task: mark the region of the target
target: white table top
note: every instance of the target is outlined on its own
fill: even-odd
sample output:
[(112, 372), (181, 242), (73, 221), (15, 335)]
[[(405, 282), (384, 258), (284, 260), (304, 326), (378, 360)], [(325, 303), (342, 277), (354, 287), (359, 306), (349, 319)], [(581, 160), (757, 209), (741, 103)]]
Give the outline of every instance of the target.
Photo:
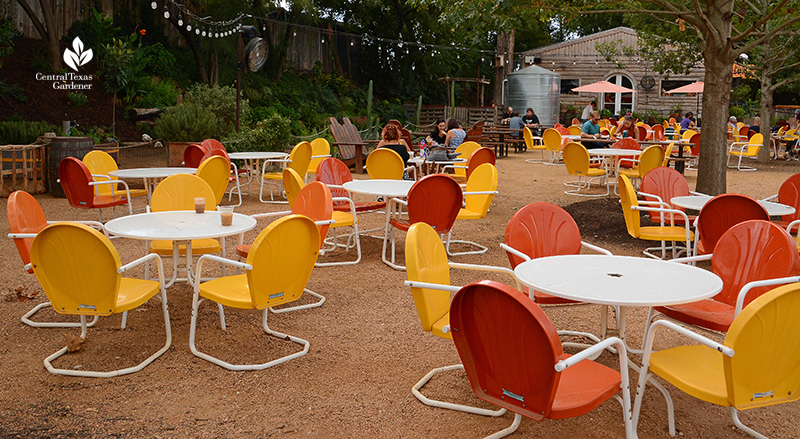
[(253, 229), (256, 225), (256, 220), (246, 215), (234, 213), (232, 226), (221, 226), (219, 211), (207, 211), (202, 214), (198, 214), (193, 211), (173, 211), (146, 213), (118, 218), (105, 223), (106, 230), (113, 235), (136, 239), (157, 240), (183, 240), (211, 238), (234, 235)]
[(409, 158), (408, 162), (409, 164), (420, 165), (424, 163), (428, 163), (440, 165), (448, 165), (464, 163), (468, 160), (466, 160), (461, 158), (457, 158), (453, 160), (441, 160), (429, 161), (431, 160), (426, 161), (421, 157)]
[(231, 159), (250, 160), (258, 160), (278, 158), (283, 158), (288, 156), (288, 154), (281, 152), (265, 152), (237, 152), (228, 154)]
[(634, 156), (639, 155), (643, 152), (640, 150), (635, 150), (616, 148), (594, 148), (588, 150), (589, 154), (599, 156)]
[[(673, 197), (670, 201), (670, 203), (676, 206), (688, 209), (699, 210), (709, 201), (714, 197), (707, 195), (691, 195), (687, 196)], [(759, 200), (758, 202), (765, 208), (770, 216), (780, 216), (795, 214), (795, 207), (773, 202)]]
[(597, 255), (566, 255), (539, 258), (519, 264), (514, 271), (521, 283), (533, 289), (563, 298), (598, 304), (628, 306), (656, 306), (689, 303), (708, 298), (720, 292), (723, 286), (722, 280), (711, 272), (690, 265), (637, 257)]
[(197, 169), (196, 168), (176, 167), (164, 167), (160, 168), (140, 168), (122, 169), (110, 172), (108, 175), (120, 178), (161, 178), (179, 174), (195, 174)]
[(343, 184), (343, 187), (350, 192), (374, 196), (397, 197), (406, 197), (411, 188), (415, 182), (414, 181), (400, 180), (377, 179), (373, 180), (354, 180)]

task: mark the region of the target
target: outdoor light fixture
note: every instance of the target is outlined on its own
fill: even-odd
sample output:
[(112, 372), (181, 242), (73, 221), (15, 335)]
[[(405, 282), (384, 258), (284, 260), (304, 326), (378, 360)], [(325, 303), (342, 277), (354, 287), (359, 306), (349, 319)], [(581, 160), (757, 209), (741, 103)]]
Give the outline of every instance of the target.
[[(239, 30), (237, 39), (238, 49), (237, 90), (236, 118), (235, 125), (237, 131), (239, 131), (240, 125), (240, 107), (241, 85), (241, 77), (242, 71), (246, 67), (252, 72), (256, 72), (262, 68), (266, 63), (268, 55), (268, 46), (265, 40), (258, 36), (258, 28), (255, 26), (243, 26), (240, 22), (237, 28)], [(243, 47), (245, 38), (250, 39), (245, 47)]]
[(205, 37), (207, 32), (206, 31), (205, 25), (202, 29), (201, 34), (204, 38)]
[(151, 4), (151, 8), (154, 10), (156, 10), (158, 6), (156, 1), (152, 1)]
[(195, 30), (195, 34), (198, 35), (199, 35), (201, 31), (199, 27), (196, 27)]
[(187, 31), (191, 31), (192, 30), (192, 26), (191, 23), (187, 23), (186, 25), (186, 29)]
[(180, 12), (177, 18), (177, 22), (178, 26), (183, 26), (184, 24), (183, 18)]

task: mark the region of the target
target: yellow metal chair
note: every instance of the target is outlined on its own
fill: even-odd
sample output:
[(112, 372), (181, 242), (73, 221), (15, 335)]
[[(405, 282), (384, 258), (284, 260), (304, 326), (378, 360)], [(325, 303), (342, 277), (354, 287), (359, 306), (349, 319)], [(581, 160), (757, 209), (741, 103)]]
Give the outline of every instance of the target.
[[(108, 316), (129, 311), (142, 305), (159, 294), (166, 330), (166, 342), (163, 347), (136, 366), (105, 372), (83, 370), (70, 367), (62, 369), (53, 366), (52, 362), (69, 351), (67, 346), (45, 358), (44, 364), (48, 371), (54, 374), (87, 377), (112, 377), (139, 371), (164, 353), (171, 344), (171, 330), (164, 281), (163, 268), (160, 257), (154, 253), (122, 266), (118, 253), (108, 238), (96, 230), (86, 225), (73, 223), (58, 223), (48, 226), (37, 234), (32, 246), (30, 266), (40, 283), (55, 311), (64, 314), (80, 315), (81, 324), (81, 340), (85, 341), (87, 334), (87, 316)], [(122, 278), (121, 273), (141, 264), (153, 260), (157, 261), (159, 281)], [(84, 361), (76, 358), (71, 361)]]
[[(197, 271), (199, 277), (206, 259), (247, 270), (245, 274), (223, 277), (206, 282), (195, 284), (189, 342), (190, 348), (194, 355), (230, 370), (261, 370), (304, 355), (309, 351), (309, 341), (275, 331), (268, 327), (269, 308), (298, 300), (302, 295), (318, 256), (320, 237), (317, 225), (307, 217), (299, 215), (291, 215), (274, 221), (260, 233), (251, 247), (246, 262), (238, 262), (210, 255), (203, 255), (198, 262)], [(235, 365), (200, 351), (195, 345), (199, 305), (202, 300), (210, 300), (220, 305), (234, 308), (263, 310), (262, 325), (266, 333), (280, 339), (289, 341), (303, 346), (303, 350), (265, 363)], [(224, 315), (220, 313), (222, 330), (226, 329)]]
[[(574, 142), (570, 142), (564, 147), (563, 154), (564, 160), (568, 173), (578, 177), (577, 181), (563, 183), (567, 186), (573, 187), (576, 189), (565, 191), (565, 194), (592, 197), (606, 196), (610, 194), (606, 170), (599, 168), (591, 168), (589, 153), (583, 145)], [(605, 181), (606, 193), (596, 194), (592, 194), (580, 193), (581, 189), (591, 189), (591, 181), (598, 179)]]
[[(311, 144), (307, 140), (297, 144), (292, 150), (288, 159), (273, 159), (265, 160), (262, 167), (262, 174), (261, 187), (259, 197), (260, 201), (266, 203), (283, 203), (283, 201), (275, 201), (271, 185), (274, 185), (279, 188), (279, 184), (283, 179), (283, 175), (282, 171), (276, 172), (266, 172), (267, 166), (279, 163), (291, 168), (301, 176), (304, 180), (307, 173), (312, 159), (313, 151)], [(268, 201), (263, 198), (263, 194), (265, 185), (270, 193), (270, 200)]]
[(308, 171), (307, 173), (316, 178), (316, 171), (319, 164), (326, 158), (331, 157), (330, 148), (330, 143), (325, 138), (317, 138), (311, 141), (312, 151), (312, 155)]
[(529, 159), (526, 160), (527, 163), (544, 163), (545, 161), (544, 156), (546, 148), (541, 138), (536, 138), (540, 141), (534, 142), (534, 137), (531, 130), (527, 127), (523, 127), (523, 137), (527, 150), (531, 151), (534, 150), (539, 150), (541, 153), (541, 160)]
[(690, 140), (692, 136), (693, 136), (698, 133), (694, 130), (688, 129), (686, 131), (680, 132), (681, 138), (684, 140)]
[(219, 205), (222, 201), (227, 189), (228, 184), (230, 180), (230, 166), (227, 160), (221, 156), (211, 156), (201, 163), (196, 172), (195, 175), (205, 181), (211, 187), (214, 194), (214, 204)]
[(561, 146), (562, 138), (561, 134), (555, 129), (550, 128), (545, 130), (542, 136), (542, 141), (549, 156), (549, 162), (543, 164), (548, 165), (558, 165), (562, 157), (562, 150)]
[[(464, 142), (456, 148), (455, 153), (459, 153), (458, 158), (461, 159), (468, 160), (473, 153), (481, 147), (477, 142), (471, 141), (467, 141), (469, 142)], [(467, 172), (466, 167), (456, 166), (452, 166), (453, 172), (452, 177), (458, 181), (467, 181), (466, 171)]]
[(651, 145), (644, 150), (638, 159), (634, 159), (633, 162), (637, 164), (631, 169), (620, 169), (620, 175), (625, 175), (630, 178), (637, 179), (639, 184), (647, 173), (651, 170), (657, 167), (663, 166), (663, 163), (666, 159), (665, 151), (660, 145)]
[(581, 127), (576, 125), (572, 125), (567, 128), (569, 132), (570, 135), (580, 135), (581, 133)]
[(747, 166), (741, 166), (742, 158), (745, 157), (756, 159), (759, 151), (763, 144), (763, 134), (757, 133), (750, 138), (749, 141), (737, 142), (732, 143), (729, 148), (727, 166), (729, 168), (734, 168), (730, 163), (730, 159), (733, 155), (739, 157), (737, 166), (735, 168), (741, 171), (756, 171), (756, 168)]
[[(765, 436), (742, 424), (738, 417), (738, 411), (791, 402), (800, 398), (800, 340), (797, 336), (800, 330), (800, 282), (776, 288), (755, 299), (736, 316), (722, 344), (668, 321), (660, 320), (652, 324), (645, 337), (645, 351), (642, 368), (647, 373), (641, 373), (634, 405), (633, 416), (634, 427), (638, 422), (646, 383), (652, 374), (657, 375), (687, 394), (706, 402), (729, 408), (734, 425), (754, 437), (766, 439)], [(700, 343), (653, 352), (653, 341), (656, 330), (662, 326)], [(664, 389), (669, 415), (669, 430), (671, 435), (675, 435), (673, 402)]]
[[(672, 257), (675, 258), (681, 252), (686, 252), (687, 256), (691, 256), (691, 243), (694, 239), (694, 234), (690, 229), (690, 222), (685, 212), (670, 208), (666, 202), (650, 201), (638, 201), (634, 188), (628, 177), (624, 175), (619, 175), (618, 182), (621, 203), (628, 234), (634, 238), (653, 241), (661, 241), (661, 247), (655, 247), (647, 248), (643, 253), (648, 256), (657, 259), (664, 259), (666, 255), (666, 241), (672, 241)], [(657, 226), (651, 226), (641, 227), (640, 211), (661, 212), (661, 224)], [(680, 216), (683, 220), (683, 225), (675, 226), (674, 216)], [(685, 242), (685, 248), (678, 251), (675, 242)], [(661, 258), (649, 252), (655, 250), (661, 250)], [(666, 214), (669, 214), (670, 225), (664, 225)]]
[(414, 174), (416, 180), (416, 172), (414, 166), (404, 167), (402, 158), (399, 154), (392, 150), (387, 148), (378, 148), (369, 154), (366, 161), (366, 168), (370, 179), (379, 179), (402, 180), (404, 172), (409, 172)]
[[(117, 177), (113, 177), (109, 175), (112, 171), (117, 171), (118, 167), (116, 162), (111, 155), (103, 151), (90, 151), (82, 160), (92, 175), (94, 181), (117, 181), (127, 187), (127, 185), (124, 181), (120, 181)], [(95, 185), (96, 195), (124, 195), (126, 191), (120, 191), (117, 184)], [(145, 189), (128, 189), (128, 193), (133, 197), (147, 196), (149, 192)]]
[[(498, 181), (498, 172), (495, 166), (489, 163), (484, 163), (476, 168), (472, 173), (467, 183), (464, 195), (465, 203), (463, 208), (461, 208), (456, 219), (467, 220), (476, 220), (484, 218), (488, 212), (494, 197), (498, 193), (497, 189)], [(482, 254), (487, 252), (488, 248), (475, 242), (458, 240), (451, 239), (452, 229), (448, 234), (446, 248), (448, 255), (455, 256), (473, 254)], [(478, 250), (458, 252), (454, 252), (449, 249), (452, 243), (476, 246)]]
[[(419, 222), (412, 225), (408, 231), (405, 249), (408, 278), (404, 285), (410, 287), (423, 330), (444, 339), (453, 340), (449, 330), (450, 295), (461, 288), (450, 284), (450, 268), (475, 270), (506, 273), (513, 277), (513, 271), (507, 268), (448, 262), (445, 248), (437, 232), (428, 224)], [(437, 374), (448, 371), (464, 369), (462, 363), (438, 368), (432, 370), (413, 386), (412, 393), (416, 398), (426, 405), (488, 416), (501, 416), (506, 413), (506, 409), (492, 410), (429, 399), (421, 393), (420, 389)], [(517, 282), (517, 289), (521, 288)]]

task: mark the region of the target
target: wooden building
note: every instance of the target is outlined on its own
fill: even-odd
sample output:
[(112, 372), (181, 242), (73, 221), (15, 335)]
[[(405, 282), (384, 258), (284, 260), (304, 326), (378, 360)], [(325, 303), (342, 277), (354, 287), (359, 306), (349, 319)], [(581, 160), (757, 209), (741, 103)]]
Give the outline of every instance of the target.
[[(652, 70), (652, 63), (637, 56), (621, 56), (616, 60), (618, 64), (607, 61), (596, 48), (597, 43), (615, 43), (620, 50), (622, 47), (638, 49), (638, 40), (636, 31), (626, 27), (620, 27), (576, 39), (523, 52), (523, 68), (536, 62), (539, 66), (560, 74), (561, 78), (560, 94), (562, 118), (576, 110), (579, 118), (584, 107), (591, 101), (597, 101), (598, 109), (608, 110), (615, 115), (633, 112), (643, 115), (649, 112), (654, 112), (666, 117), (671, 113), (697, 112), (698, 101), (696, 95), (667, 95), (663, 92), (697, 81), (702, 81), (704, 77), (704, 70), (701, 66), (691, 71), (689, 75), (661, 75)], [(570, 91), (576, 87), (593, 83), (599, 81), (607, 81), (634, 89), (636, 93), (615, 94), (577, 93)]]

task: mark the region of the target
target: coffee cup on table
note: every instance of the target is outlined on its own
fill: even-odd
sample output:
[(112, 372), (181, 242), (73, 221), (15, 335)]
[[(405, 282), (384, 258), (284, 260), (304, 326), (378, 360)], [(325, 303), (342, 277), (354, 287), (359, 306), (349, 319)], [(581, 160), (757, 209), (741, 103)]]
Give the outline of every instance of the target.
[(220, 213), (221, 226), (231, 226), (233, 219), (233, 214), (234, 206), (219, 206), (218, 209)]
[(199, 214), (204, 213), (205, 209), (206, 199), (203, 197), (196, 197), (195, 199), (194, 197), (195, 212)]

